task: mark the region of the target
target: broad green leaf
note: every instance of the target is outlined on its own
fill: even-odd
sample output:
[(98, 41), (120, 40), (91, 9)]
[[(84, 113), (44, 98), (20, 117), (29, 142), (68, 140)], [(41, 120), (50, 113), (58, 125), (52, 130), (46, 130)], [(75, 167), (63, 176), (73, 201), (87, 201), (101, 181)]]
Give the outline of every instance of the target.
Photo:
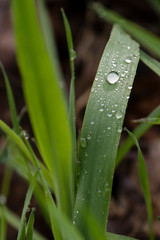
[[(8, 223), (14, 228), (18, 230), (19, 229), (20, 221), (19, 217), (8, 209), (9, 208), (5, 207), (5, 216)], [(34, 231), (33, 235), (35, 240), (47, 240), (46, 238), (41, 235), (41, 234), (36, 231)], [(2, 213), (1, 208), (0, 206), (0, 217)]]
[[(35, 182), (32, 182), (30, 185), (28, 190), (26, 196), (23, 209), (21, 219), (18, 233), (17, 240), (24, 239), (25, 239), (25, 229), (26, 221), (25, 219), (27, 210), (30, 203), (31, 198), (35, 187)], [(35, 180), (36, 180), (37, 174), (35, 174), (34, 179)]]
[(126, 129), (127, 132), (130, 137), (136, 146), (138, 150), (138, 160), (139, 158), (138, 164), (139, 176), (142, 189), (144, 197), (146, 204), (148, 216), (149, 227), (150, 233), (150, 240), (152, 240), (156, 237), (154, 237), (153, 228), (153, 221), (152, 210), (151, 197), (150, 193), (149, 182), (148, 177), (147, 170), (144, 159), (143, 155), (138, 142), (136, 138), (130, 131)]
[(63, 9), (62, 10), (62, 14), (65, 28), (67, 40), (69, 55), (70, 62), (71, 76), (71, 80), (69, 98), (69, 120), (71, 128), (72, 137), (73, 145), (73, 165), (74, 175), (74, 179), (75, 189), (76, 187), (76, 182), (75, 184), (76, 178), (76, 168), (77, 154), (76, 139), (76, 135), (75, 116), (75, 81), (74, 66), (74, 62), (76, 55), (76, 54), (73, 48), (73, 43), (71, 31), (69, 23), (67, 18)]
[(30, 214), (27, 226), (27, 235), (26, 233), (27, 237), (27, 240), (33, 240), (33, 236), (34, 226), (34, 211), (33, 208)]
[(71, 217), (73, 205), (73, 189), (72, 153), (72, 144), (66, 106), (64, 101), (64, 97), (60, 88), (59, 74), (57, 72), (57, 68), (50, 59), (46, 46), (46, 42), (44, 38), (39, 24), (35, 5), (35, 1), (31, 0), (24, 1), (18, 0), (12, 0), (12, 8), (13, 24), (16, 41), (17, 51), (17, 57), (23, 80), (23, 85), (25, 96), (32, 125), (35, 135), (42, 157), (49, 169), (54, 174), (55, 192), (58, 205), (67, 215)]
[[(134, 144), (134, 143), (130, 138), (129, 136), (123, 143), (120, 147), (118, 151), (116, 162), (116, 167), (118, 166), (130, 149)], [(151, 123), (141, 123), (138, 127), (137, 126), (133, 132), (134, 136), (138, 139), (142, 136), (143, 136), (145, 132), (153, 126), (154, 125), (150, 122)], [(160, 117), (160, 106), (159, 106), (155, 109), (154, 109), (152, 113), (148, 115), (148, 118), (156, 118)]]
[(143, 63), (146, 65), (152, 70), (159, 76), (160, 76), (160, 62), (151, 57), (141, 50), (140, 53), (140, 57)]
[(106, 9), (99, 3), (93, 3), (92, 5), (92, 9), (102, 18), (105, 20), (106, 20), (111, 23), (117, 23), (121, 25), (121, 27), (134, 37), (140, 44), (156, 56), (160, 58), (160, 38), (152, 33), (146, 30), (142, 27), (124, 18), (118, 14), (113, 11)]
[(9, 103), (11, 114), (12, 121), (13, 127), (15, 131), (19, 136), (20, 134), (20, 130), (18, 118), (15, 104), (13, 95), (12, 91), (7, 75), (3, 66), (1, 62), (0, 61), (0, 66), (2, 70), (5, 82), (7, 93)]
[(139, 240), (137, 239), (130, 237), (120, 235), (111, 233), (109, 232), (107, 232), (106, 235), (106, 240)]
[(115, 163), (120, 136), (125, 113), (137, 66), (139, 59), (139, 45), (117, 25), (115, 25), (112, 31), (110, 39), (104, 51), (91, 91), (84, 118), (80, 140), (79, 159), (81, 163), (81, 172), (79, 180), (75, 208), (74, 219), (75, 223), (84, 234), (87, 239), (88, 235), (87, 230), (84, 225), (84, 221), (82, 211), (87, 206), (105, 232), (108, 217), (108, 213)]

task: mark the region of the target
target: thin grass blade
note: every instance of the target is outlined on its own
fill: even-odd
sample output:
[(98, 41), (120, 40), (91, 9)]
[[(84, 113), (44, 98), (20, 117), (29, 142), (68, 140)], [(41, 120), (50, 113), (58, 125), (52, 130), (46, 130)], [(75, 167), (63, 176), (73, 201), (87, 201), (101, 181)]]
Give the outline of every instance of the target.
[[(20, 218), (6, 207), (5, 208), (5, 216), (7, 220), (8, 223), (14, 228), (18, 230), (19, 228), (20, 222)], [(46, 238), (41, 235), (41, 234), (34, 230), (34, 231), (33, 235), (35, 240), (47, 240)], [(2, 212), (1, 211), (1, 206), (0, 209), (0, 217)]]
[(139, 58), (139, 45), (134, 41), (117, 25), (115, 25), (112, 31), (110, 39), (104, 51), (91, 91), (84, 118), (80, 140), (79, 159), (81, 163), (81, 171), (77, 194), (74, 219), (75, 223), (87, 239), (88, 235), (86, 226), (84, 226), (84, 221), (82, 211), (87, 206), (105, 232), (108, 217), (108, 213), (115, 163), (116, 156), (125, 113), (129, 96), (132, 86)]
[(154, 125), (160, 125), (160, 118), (142, 118), (140, 119), (134, 120), (135, 123), (150, 123)]
[[(25, 238), (24, 234), (25, 224), (26, 219), (25, 221), (25, 218), (28, 207), (30, 203), (31, 198), (35, 187), (35, 182), (32, 182), (30, 185), (28, 190), (26, 196), (23, 209), (21, 219), (18, 233), (17, 240), (23, 239), (23, 235)], [(36, 173), (34, 179), (36, 179), (37, 175)]]
[(76, 178), (76, 168), (77, 154), (76, 139), (76, 135), (75, 114), (75, 79), (74, 66), (74, 62), (76, 55), (76, 54), (73, 48), (73, 44), (72, 35), (69, 23), (67, 18), (63, 9), (62, 10), (62, 14), (65, 28), (67, 40), (69, 56), (70, 61), (71, 79), (70, 89), (69, 98), (69, 120), (71, 128), (72, 137), (73, 147), (73, 163), (74, 179), (75, 189), (76, 187), (76, 182), (75, 184)]
[(150, 240), (154, 240), (155, 239), (153, 229), (153, 222), (151, 198), (150, 192), (149, 183), (148, 177), (147, 170), (144, 159), (143, 155), (138, 142), (136, 138), (130, 131), (126, 129), (127, 132), (130, 137), (136, 146), (138, 150), (138, 160), (139, 158), (138, 164), (139, 176), (142, 189), (144, 197), (146, 204), (147, 211), (148, 215), (148, 219), (150, 235)]
[(7, 92), (8, 100), (10, 108), (12, 121), (13, 127), (15, 131), (19, 136), (20, 134), (20, 128), (17, 114), (16, 107), (12, 91), (8, 78), (2, 63), (0, 61), (0, 66), (2, 70), (5, 82), (5, 84)]
[(146, 30), (142, 27), (126, 19), (120, 15), (116, 13), (115, 12), (104, 8), (104, 6), (97, 2), (92, 4), (92, 8), (102, 19), (106, 20), (111, 23), (117, 23), (121, 25), (121, 27), (134, 37), (140, 44), (156, 56), (160, 58), (160, 38), (152, 33)]
[(130, 237), (120, 235), (111, 233), (109, 232), (107, 232), (106, 235), (106, 240), (138, 240), (138, 239)]
[(160, 62), (151, 57), (141, 50), (140, 53), (140, 57), (143, 63), (147, 66), (159, 76), (160, 76)]
[[(57, 65), (53, 65), (46, 47), (46, 42), (43, 36), (37, 16), (35, 1), (29, 0), (25, 1), (17, 0), (12, 0), (12, 9), (13, 23), (16, 40), (17, 50), (17, 56), (20, 68), (23, 78), (23, 85), (29, 113), (36, 139), (43, 159), (51, 172), (52, 174), (54, 171), (55, 192), (58, 205), (68, 216), (72, 217), (73, 201), (73, 188), (72, 190), (73, 183), (72, 156), (72, 142), (68, 120), (66, 107), (63, 94), (60, 87), (59, 74), (57, 74)], [(28, 35), (30, 36), (28, 40)]]
[[(134, 143), (130, 138), (129, 136), (123, 143), (120, 147), (118, 151), (116, 162), (116, 167), (120, 164), (126, 154), (127, 154), (130, 149), (134, 144)], [(141, 123), (138, 127), (137, 126), (133, 132), (134, 136), (138, 139), (142, 136), (144, 135), (144, 133), (148, 131), (153, 125), (151, 122), (149, 123)], [(152, 113), (148, 115), (148, 118), (156, 118), (160, 117), (160, 106), (159, 106), (155, 109), (154, 109)]]
[(35, 219), (34, 215), (34, 211), (33, 208), (30, 214), (27, 226), (27, 232), (26, 237), (27, 235), (27, 240), (33, 240), (33, 236), (34, 226), (34, 217)]

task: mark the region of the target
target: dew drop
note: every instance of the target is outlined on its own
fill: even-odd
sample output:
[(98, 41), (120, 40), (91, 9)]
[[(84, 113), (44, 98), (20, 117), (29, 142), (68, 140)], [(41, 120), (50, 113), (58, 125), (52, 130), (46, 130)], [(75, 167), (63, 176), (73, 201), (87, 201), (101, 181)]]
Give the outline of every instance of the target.
[(107, 114), (108, 117), (112, 117), (112, 114), (110, 113)]
[(128, 86), (128, 89), (132, 89), (132, 86)]
[(132, 61), (131, 57), (127, 57), (125, 60), (126, 63), (130, 64)]
[(117, 131), (120, 133), (122, 132), (122, 128), (120, 127), (119, 126)]
[(123, 116), (122, 115), (121, 111), (118, 111), (115, 115), (117, 119), (119, 119)]
[(116, 72), (113, 71), (107, 74), (107, 81), (111, 84), (115, 84), (119, 79), (119, 74)]
[(94, 121), (90, 121), (92, 122), (89, 124), (94, 125)]
[(89, 140), (91, 139), (91, 135), (89, 133), (87, 136), (88, 141)]
[(102, 112), (105, 110), (102, 108), (100, 108), (99, 111)]
[(73, 61), (76, 57), (76, 53), (72, 48), (70, 51), (70, 60), (72, 60)]
[(81, 147), (85, 148), (87, 144), (86, 139), (83, 137), (81, 137), (80, 141)]

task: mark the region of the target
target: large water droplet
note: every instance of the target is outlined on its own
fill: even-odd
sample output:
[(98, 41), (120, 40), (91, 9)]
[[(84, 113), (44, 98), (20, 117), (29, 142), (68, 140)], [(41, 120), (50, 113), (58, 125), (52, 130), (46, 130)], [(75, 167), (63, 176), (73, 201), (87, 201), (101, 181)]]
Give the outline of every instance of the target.
[(70, 59), (73, 61), (76, 57), (76, 53), (72, 48), (70, 51)]
[(83, 137), (81, 137), (80, 141), (81, 147), (85, 148), (87, 144), (86, 139)]
[(120, 111), (118, 111), (115, 115), (117, 119), (120, 119), (122, 116), (122, 112)]
[(127, 57), (125, 60), (126, 63), (130, 64), (132, 61), (131, 57)]
[(113, 72), (108, 73), (107, 77), (107, 81), (111, 84), (115, 84), (119, 79), (119, 74), (117, 72), (111, 71)]

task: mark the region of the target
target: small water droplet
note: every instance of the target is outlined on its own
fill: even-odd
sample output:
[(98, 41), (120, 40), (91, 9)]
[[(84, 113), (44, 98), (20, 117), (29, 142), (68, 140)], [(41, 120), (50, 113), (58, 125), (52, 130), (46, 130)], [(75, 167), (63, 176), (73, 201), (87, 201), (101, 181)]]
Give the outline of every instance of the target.
[(96, 86), (101, 87), (101, 85), (99, 84)]
[(110, 127), (106, 128), (109, 130), (112, 128)]
[(119, 74), (116, 72), (113, 71), (107, 74), (107, 81), (111, 84), (115, 84), (119, 79)]
[(128, 89), (132, 89), (132, 86), (128, 86)]
[(90, 121), (92, 122), (89, 124), (94, 125), (94, 121)]
[(120, 119), (122, 116), (122, 112), (120, 111), (118, 111), (115, 115), (117, 119)]
[(107, 114), (108, 117), (112, 117), (112, 114), (110, 113)]
[(92, 86), (91, 91), (91, 92), (95, 92), (93, 91), (95, 90)]
[(102, 112), (105, 110), (102, 108), (100, 108), (99, 111)]
[(72, 60), (73, 61), (76, 57), (76, 53), (72, 48), (70, 51), (70, 60)]
[(81, 145), (84, 149), (86, 147), (87, 143), (85, 138), (83, 137), (81, 137), (80, 142)]
[(87, 136), (88, 141), (89, 140), (91, 139), (91, 135), (89, 133)]
[(132, 61), (131, 57), (127, 57), (125, 60), (126, 63), (130, 64)]
[(120, 133), (122, 132), (122, 128), (120, 127), (119, 126), (117, 131)]
[(129, 49), (130, 49), (130, 46), (126, 47)]

